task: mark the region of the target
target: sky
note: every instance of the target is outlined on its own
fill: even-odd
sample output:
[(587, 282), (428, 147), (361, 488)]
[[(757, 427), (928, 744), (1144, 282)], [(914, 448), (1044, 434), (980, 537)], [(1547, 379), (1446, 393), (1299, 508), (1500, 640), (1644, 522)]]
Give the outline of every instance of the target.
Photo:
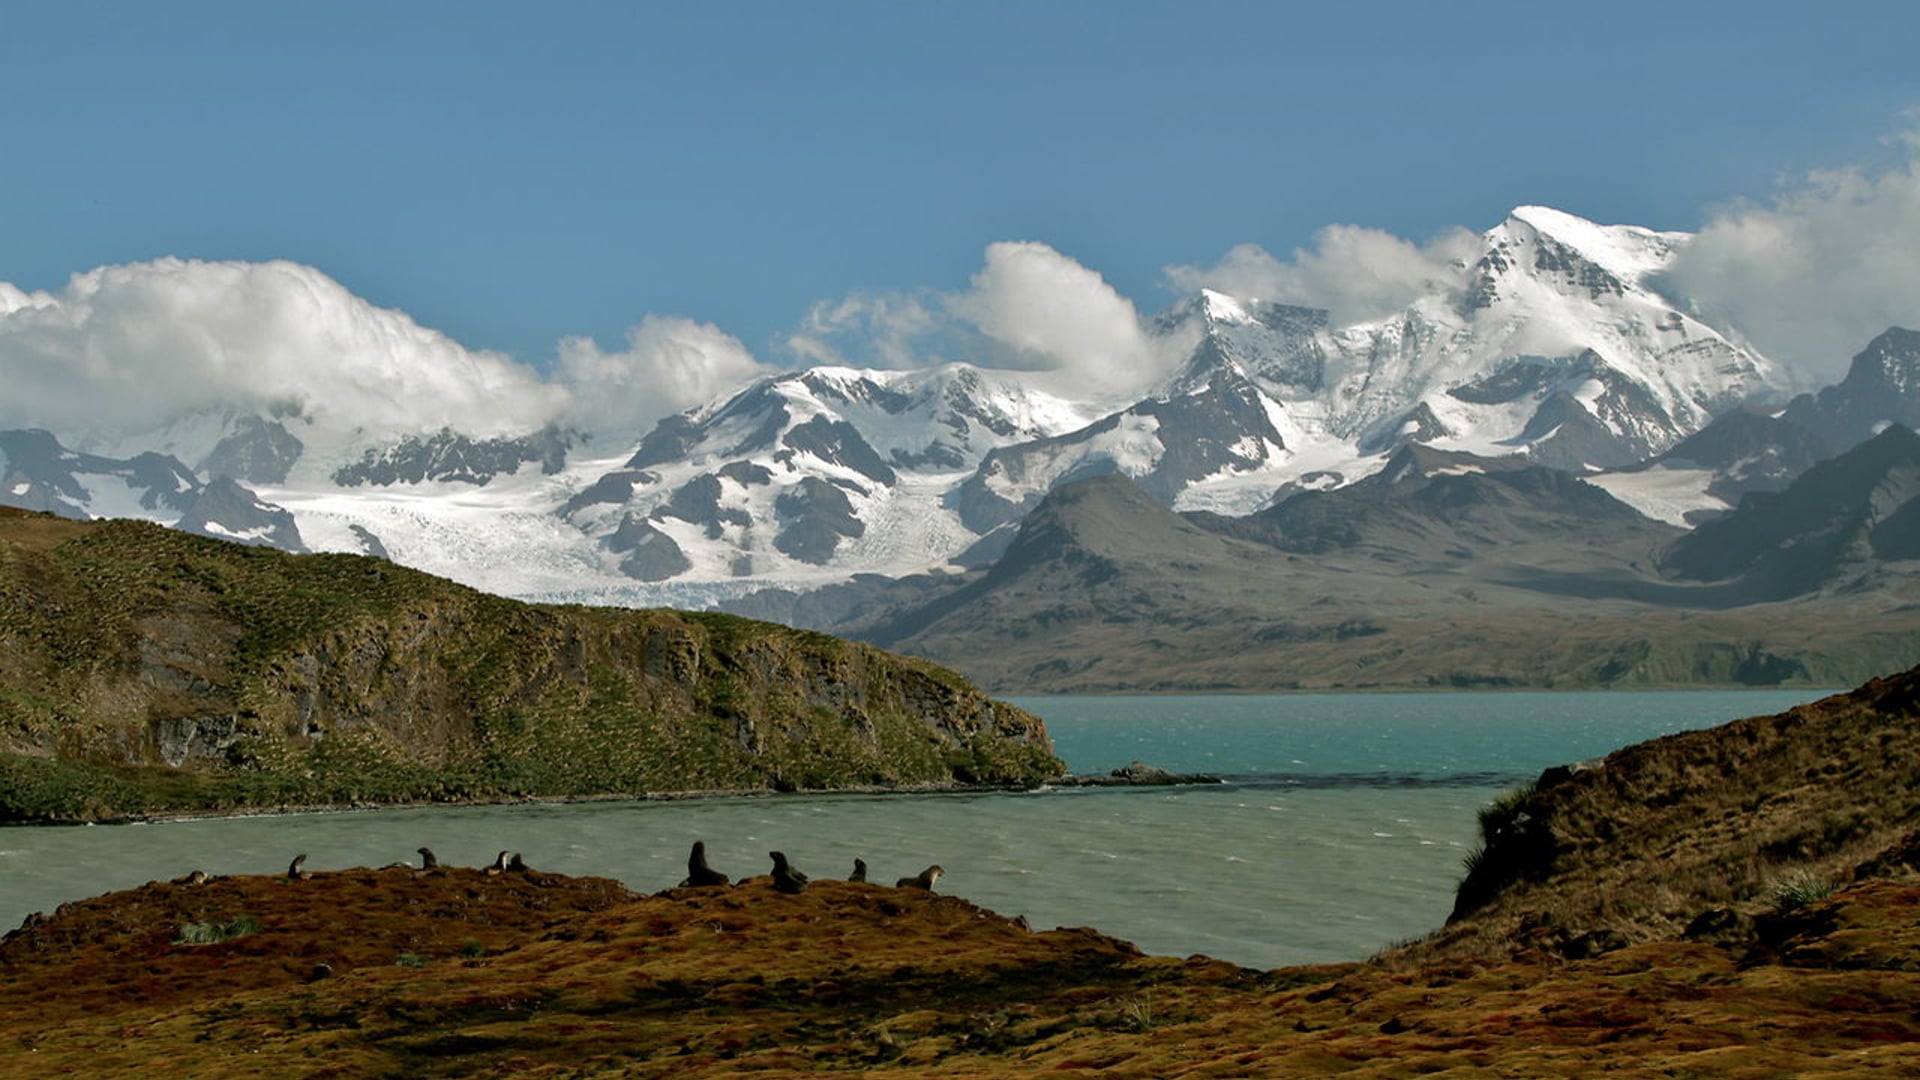
[[(217, 308), (200, 363), (233, 374), (241, 347), (279, 354), (271, 379), (289, 379), (340, 342), (399, 341), (396, 363), (465, 363), (482, 384), (532, 395), (613, 378), (671, 384), (663, 408), (762, 369), (840, 356), (830, 341), (865, 334), (859, 360), (906, 363), (913, 321), (961, 315), (989, 346), (1024, 355), (1084, 354), (1112, 312), (1152, 313), (1235, 256), (1266, 255), (1310, 279), (1372, 254), (1411, 261), (1532, 202), (1591, 218), (1713, 236), (1687, 280), (1772, 352), (1831, 371), (1920, 292), (1920, 191), (1912, 132), (1920, 128), (1920, 4), (1679, 4), (970, 2), (641, 4), (8, 2), (0, 28), (0, 316), (35, 294), (74, 304), (74, 275), (96, 274), (87, 294), (149, 318), (112, 341), (186, 334), (155, 323)], [(277, 326), (155, 279), (238, 280), (274, 298)], [(73, 344), (42, 324), (0, 342), (65, 364), (100, 363), (100, 342)], [(1065, 289), (1059, 325), (1005, 306), (1027, 286)], [(1814, 277), (1827, 284), (1830, 315), (1782, 315), (1781, 298)], [(355, 375), (369, 403), (422, 390), (388, 372)], [(344, 319), (312, 313), (333, 282), (361, 307)]]

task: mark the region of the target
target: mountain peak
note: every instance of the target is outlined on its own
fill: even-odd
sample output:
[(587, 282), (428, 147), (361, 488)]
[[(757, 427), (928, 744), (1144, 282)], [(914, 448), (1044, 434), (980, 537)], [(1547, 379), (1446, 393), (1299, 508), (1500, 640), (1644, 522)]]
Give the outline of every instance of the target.
[(1512, 210), (1503, 224), (1493, 232), (1512, 234), (1520, 230), (1510, 227), (1517, 223), (1537, 237), (1552, 241), (1630, 283), (1665, 268), (1676, 249), (1691, 237), (1687, 233), (1661, 232), (1637, 226), (1599, 224), (1574, 214), (1541, 205), (1523, 205)]
[(1256, 321), (1240, 300), (1225, 293), (1203, 288), (1199, 293), (1196, 304), (1200, 312), (1213, 322), (1230, 323), (1245, 323)]

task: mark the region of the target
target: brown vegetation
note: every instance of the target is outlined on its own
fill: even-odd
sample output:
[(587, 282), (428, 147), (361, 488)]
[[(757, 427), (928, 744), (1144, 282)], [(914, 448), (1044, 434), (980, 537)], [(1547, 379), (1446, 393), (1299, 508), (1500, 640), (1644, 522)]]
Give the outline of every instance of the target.
[[(885, 1077), (1109, 1074), (1134, 1077), (1357, 1076), (1840, 1076), (1920, 1073), (1920, 878), (1915, 872), (1912, 724), (1920, 714), (1920, 670), (1785, 714), (1629, 748), (1588, 769), (1556, 771), (1489, 812), (1490, 852), (1475, 863), (1483, 888), (1443, 932), (1362, 963), (1256, 972), (1205, 958), (1154, 958), (1090, 930), (1029, 931), (1023, 923), (932, 892), (829, 881), (783, 896), (763, 876), (731, 888), (681, 889), (644, 897), (606, 880), (468, 870), (358, 870), (167, 883), (67, 905), (0, 942), (0, 1075), (356, 1076), (710, 1077), (835, 1071)], [(182, 929), (212, 924), (222, 930), (206, 945)]]
[[(1151, 957), (1087, 929), (1038, 932), (952, 897), (867, 885), (817, 881), (803, 896), (782, 896), (762, 877), (737, 887), (634, 896), (608, 881), (539, 875), (361, 870), (318, 874), (306, 882), (264, 876), (145, 888), (72, 905), (0, 946), (1, 1076), (118, 1075), (157, 1069), (192, 1076), (724, 1076), (832, 1070), (879, 1076), (1001, 1076), (1102, 1071), (1121, 1076), (1403, 1076), (1455, 1070), (1465, 1076), (1583, 1075), (1606, 1067), (1626, 1075), (1835, 1075), (1920, 1068), (1920, 1026), (1910, 1006), (1920, 988), (1919, 883), (1870, 882), (1803, 909), (1771, 952), (1676, 941), (1643, 943), (1583, 962), (1535, 948), (1498, 960), (1439, 962), (1404, 970), (1378, 963), (1254, 972), (1211, 960)], [(176, 943), (181, 924), (246, 912), (260, 930), (213, 945)]]

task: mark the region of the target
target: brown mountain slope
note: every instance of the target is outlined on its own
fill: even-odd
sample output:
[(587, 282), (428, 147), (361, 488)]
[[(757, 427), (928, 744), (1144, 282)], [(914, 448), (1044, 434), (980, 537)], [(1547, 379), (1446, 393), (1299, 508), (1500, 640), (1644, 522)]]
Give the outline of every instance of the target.
[(1035, 781), (1062, 771), (1038, 718), (986, 698), (949, 671), (862, 645), (730, 616), (519, 604), (364, 556), (297, 556), (214, 541), (136, 522), (76, 522), (0, 509), (0, 821), (115, 817), (149, 812), (436, 799)]
[(1666, 583), (1654, 573), (1656, 551), (1675, 536), (1571, 477), (1532, 467), (1452, 474), (1468, 465), (1442, 458), (1420, 473), (1283, 504), (1302, 509), (1238, 521), (1239, 536), (1207, 530), (1163, 507), (1121, 476), (1105, 476), (1062, 485), (1026, 519), (1016, 540), (993, 569), (968, 583), (868, 622), (842, 622), (835, 630), (951, 665), (996, 691), (1076, 693), (1130, 690), (1746, 685), (1847, 685), (1912, 662), (1920, 652), (1919, 587), (1908, 570), (1847, 580), (1827, 590), (1769, 603), (1747, 603), (1735, 585)]

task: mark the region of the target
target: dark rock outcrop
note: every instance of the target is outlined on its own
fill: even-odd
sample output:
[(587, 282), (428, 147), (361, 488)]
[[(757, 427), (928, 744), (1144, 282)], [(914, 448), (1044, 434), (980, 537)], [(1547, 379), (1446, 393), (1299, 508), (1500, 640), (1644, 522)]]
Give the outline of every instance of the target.
[(1793, 399), (1782, 418), (1807, 429), (1836, 449), (1845, 450), (1868, 438), (1890, 422), (1912, 428), (1920, 428), (1920, 332), (1893, 326), (1869, 343), (1867, 347), (1853, 358), (1847, 374), (1839, 384)]
[(576, 438), (570, 433), (551, 427), (525, 436), (476, 439), (446, 427), (431, 436), (408, 436), (386, 449), (366, 451), (361, 461), (337, 469), (331, 476), (336, 484), (351, 487), (367, 484), (378, 486), (431, 481), (456, 482), (484, 486), (496, 475), (514, 473), (525, 463), (538, 462), (544, 474), (559, 473)]

